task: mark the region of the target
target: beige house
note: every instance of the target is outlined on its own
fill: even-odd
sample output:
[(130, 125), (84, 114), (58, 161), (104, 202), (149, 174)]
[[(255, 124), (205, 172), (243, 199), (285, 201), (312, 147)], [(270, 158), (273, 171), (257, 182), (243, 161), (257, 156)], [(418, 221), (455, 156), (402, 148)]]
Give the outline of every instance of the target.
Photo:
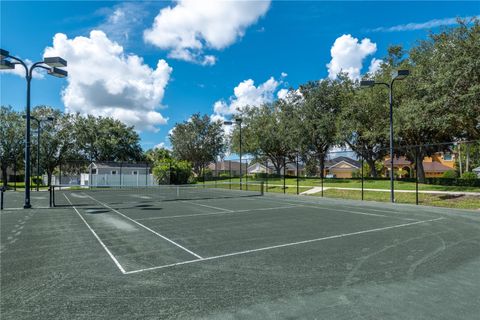
[(358, 161), (344, 156), (340, 156), (325, 162), (325, 167), (324, 172), (325, 176), (337, 178), (352, 178), (356, 172), (361, 169), (361, 163)]

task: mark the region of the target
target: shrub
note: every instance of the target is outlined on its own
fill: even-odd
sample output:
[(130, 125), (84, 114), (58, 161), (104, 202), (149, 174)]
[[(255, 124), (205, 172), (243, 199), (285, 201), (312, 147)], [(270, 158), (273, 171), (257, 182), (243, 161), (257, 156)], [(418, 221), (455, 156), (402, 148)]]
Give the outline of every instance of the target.
[(186, 184), (191, 182), (192, 172), (192, 168), (191, 164), (187, 161), (179, 161), (172, 159), (168, 159), (167, 162), (156, 165), (153, 169), (153, 174), (155, 178), (159, 184)]
[(477, 179), (477, 175), (473, 172), (466, 172), (462, 174), (461, 179), (469, 180), (473, 180)]
[(457, 172), (454, 170), (448, 170), (443, 173), (442, 178), (452, 179), (457, 178)]

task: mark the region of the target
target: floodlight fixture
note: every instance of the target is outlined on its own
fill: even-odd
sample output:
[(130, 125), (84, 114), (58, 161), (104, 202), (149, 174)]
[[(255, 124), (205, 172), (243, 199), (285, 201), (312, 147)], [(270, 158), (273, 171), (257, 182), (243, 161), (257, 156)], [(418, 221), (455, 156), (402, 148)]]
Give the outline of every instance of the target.
[(1, 60), (0, 63), (0, 69), (5, 70), (10, 70), (15, 68), (15, 64), (7, 60)]
[(236, 118), (235, 117), (235, 121), (237, 124), (241, 124), (243, 120), (241, 119), (243, 118), (238, 118), (240, 117)]
[(226, 125), (231, 125), (234, 123), (231, 121), (224, 121), (223, 124)]
[(392, 79), (395, 80), (402, 80), (409, 76), (410, 72), (409, 70), (405, 69), (400, 69), (402, 70), (397, 70), (393, 72), (392, 73)]
[(360, 85), (362, 87), (373, 87), (375, 85), (375, 81), (373, 80), (361, 80)]
[(0, 50), (0, 60), (4, 60), (5, 58), (9, 57), (9, 52), (7, 50), (1, 49)]
[(64, 78), (68, 76), (68, 72), (64, 70), (60, 69), (56, 67), (52, 67), (49, 71), (48, 69), (48, 74), (49, 74), (56, 77), (60, 78)]
[(67, 67), (67, 61), (64, 59), (60, 57), (46, 57), (43, 62), (49, 66), (52, 67)]

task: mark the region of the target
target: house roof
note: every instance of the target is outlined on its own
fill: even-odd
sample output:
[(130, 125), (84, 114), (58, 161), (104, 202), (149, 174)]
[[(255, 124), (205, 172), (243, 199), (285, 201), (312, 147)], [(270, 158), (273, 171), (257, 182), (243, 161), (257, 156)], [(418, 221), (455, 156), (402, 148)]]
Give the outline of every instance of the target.
[[(229, 171), (230, 169), (235, 171), (239, 171), (240, 169), (240, 162), (236, 161), (233, 161), (227, 160), (225, 161), (218, 161), (216, 165), (216, 169), (220, 171)], [(208, 165), (209, 170), (215, 170), (215, 163), (213, 162)], [(242, 170), (246, 170), (247, 166), (247, 164), (246, 163), (242, 163)]]
[(435, 162), (423, 162), (424, 171), (427, 172), (444, 172), (450, 170), (454, 170), (450, 167), (446, 166), (439, 162), (433, 161)]
[(326, 161), (325, 164), (325, 168), (328, 169), (333, 167), (337, 165), (342, 162), (344, 162), (354, 167), (359, 168), (360, 168), (361, 165), (359, 161), (344, 156), (340, 156)]
[(144, 163), (130, 163), (110, 162), (93, 162), (90, 164), (97, 168), (128, 168), (143, 169), (147, 168), (148, 165)]

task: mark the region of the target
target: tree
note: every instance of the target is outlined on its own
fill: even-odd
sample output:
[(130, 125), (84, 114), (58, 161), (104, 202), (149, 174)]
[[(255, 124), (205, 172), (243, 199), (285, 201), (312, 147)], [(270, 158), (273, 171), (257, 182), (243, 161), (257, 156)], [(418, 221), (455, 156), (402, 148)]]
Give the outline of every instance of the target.
[(14, 111), (11, 106), (0, 106), (0, 160), (1, 178), (4, 186), (6, 187), (8, 181), (7, 170), (10, 166), (14, 166), (22, 156), (24, 144), (24, 124), (20, 114)]
[(303, 103), (298, 104), (297, 114), (298, 140), (301, 147), (304, 159), (312, 157), (318, 160), (321, 177), (324, 173), (325, 159), (329, 149), (338, 142), (337, 129), (337, 121), (341, 109), (342, 99), (342, 93), (345, 89), (344, 76), (340, 75), (338, 80), (323, 80), (314, 82), (310, 82), (300, 87), (300, 91), (304, 99)]
[(189, 120), (182, 123), (177, 123), (169, 136), (172, 147), (172, 153), (175, 158), (188, 161), (192, 164), (195, 174), (200, 175), (202, 170), (206, 167), (208, 163), (214, 161), (217, 157), (225, 152), (224, 133), (221, 122), (212, 122), (208, 115), (201, 116), (198, 112), (192, 116)]
[(146, 151), (144, 156), (145, 156), (146, 161), (151, 164), (155, 164), (165, 162), (168, 160), (172, 158), (171, 153), (171, 151), (165, 148), (153, 148), (155, 149), (150, 149)]
[(388, 94), (384, 88), (379, 86), (367, 89), (347, 90), (344, 93), (342, 108), (338, 123), (339, 126), (338, 131), (339, 138), (352, 149), (355, 153), (363, 158), (368, 165), (369, 176), (375, 178), (379, 175), (376, 166), (376, 161), (382, 161), (388, 152), (388, 116), (388, 107), (386, 102), (388, 101)]
[(47, 106), (38, 106), (32, 111), (32, 115), (39, 119), (49, 117), (55, 118), (53, 122), (47, 122), (43, 124), (42, 129), (40, 149), (40, 158), (42, 165), (47, 172), (48, 185), (50, 185), (52, 176), (56, 168), (65, 161), (74, 159), (78, 159), (78, 151), (75, 137), (75, 133), (72, 129), (75, 125), (75, 117), (69, 114), (64, 114), (60, 111)]
[[(247, 106), (243, 108), (239, 116), (242, 118), (242, 151), (253, 155), (260, 160), (264, 160), (268, 159), (272, 164), (277, 174), (280, 174), (285, 162), (291, 160), (295, 149), (294, 144), (294, 140), (296, 136), (293, 120), (293, 104), (285, 100), (277, 100), (272, 103), (268, 103), (255, 107)], [(239, 139), (240, 131), (238, 125), (233, 130), (231, 139), (232, 151), (238, 153), (240, 150)]]
[(133, 126), (128, 126), (118, 120), (106, 117), (95, 117), (90, 115), (85, 117), (76, 115), (74, 121), (77, 144), (82, 156), (90, 161), (140, 161), (143, 157), (142, 150), (140, 144), (140, 138)]

